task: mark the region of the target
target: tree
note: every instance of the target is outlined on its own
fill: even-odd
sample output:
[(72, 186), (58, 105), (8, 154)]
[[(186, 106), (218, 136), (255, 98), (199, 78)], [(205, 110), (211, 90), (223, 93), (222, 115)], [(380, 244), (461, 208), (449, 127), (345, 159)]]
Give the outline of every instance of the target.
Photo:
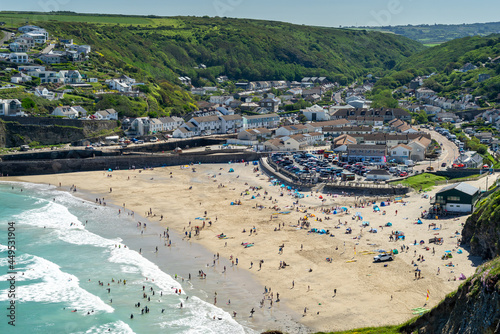
[(423, 110), (421, 110), (415, 118), (418, 123), (420, 124), (424, 124), (428, 122), (428, 118), (427, 113)]

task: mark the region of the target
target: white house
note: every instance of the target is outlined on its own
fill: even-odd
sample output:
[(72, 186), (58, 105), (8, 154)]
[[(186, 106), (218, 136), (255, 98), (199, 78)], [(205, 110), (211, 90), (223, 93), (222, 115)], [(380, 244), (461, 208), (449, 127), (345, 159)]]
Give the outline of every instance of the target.
[(184, 127), (180, 127), (173, 132), (173, 137), (176, 138), (181, 138), (185, 139), (186, 138), (190, 138), (196, 136), (196, 133)]
[(298, 124), (296, 125), (292, 125), (279, 127), (275, 132), (277, 137), (278, 136), (292, 136), (297, 134), (301, 134), (305, 133), (312, 132), (313, 127), (309, 125)]
[(210, 96), (210, 98), (209, 102), (211, 103), (225, 105), (229, 105), (230, 102), (234, 101), (234, 98), (231, 96)]
[(28, 82), (32, 80), (32, 77), (20, 72), (15, 74), (11, 77), (11, 82), (14, 83), (23, 83)]
[(26, 52), (30, 50), (30, 48), (27, 44), (16, 42), (14, 42), (9, 44), (9, 49), (13, 52)]
[(137, 133), (135, 134), (142, 136), (148, 134), (150, 130), (150, 121), (148, 117), (140, 117), (135, 119), (134, 119), (131, 124), (131, 128)]
[(25, 53), (11, 53), (10, 56), (10, 61), (16, 63), (27, 63), (29, 62), (29, 58), (27, 54)]
[(39, 78), (41, 83), (62, 83), (65, 81), (64, 80), (58, 72), (52, 71), (48, 71), (38, 69), (31, 71), (31, 70), (27, 72), (28, 75)]
[(16, 99), (9, 99), (5, 100), (0, 100), (0, 116), (21, 116), (25, 114), (22, 110), (22, 105), (20, 101)]
[(198, 130), (201, 135), (207, 135), (221, 133), (222, 125), (222, 121), (219, 117), (214, 115), (214, 116), (193, 117), (188, 123), (192, 123)]
[(94, 115), (97, 120), (118, 120), (118, 113), (116, 110), (112, 109), (106, 109), (104, 110), (95, 111), (97, 112)]
[(261, 127), (268, 128), (275, 128), (279, 124), (280, 118), (277, 114), (263, 114), (265, 115), (245, 116), (243, 118), (243, 125), (244, 129), (263, 128)]
[(181, 126), (184, 122), (182, 118), (174, 116), (170, 117), (160, 117), (159, 119), (163, 124), (163, 131), (172, 131), (176, 129)]
[(219, 116), (220, 121), (221, 119), (222, 124), (221, 129), (221, 133), (238, 133), (243, 127), (243, 120), (242, 116), (238, 114), (239, 115), (225, 115)]
[(79, 117), (79, 114), (77, 110), (70, 106), (59, 106), (54, 109), (54, 111), (50, 114), (56, 116), (61, 116), (65, 118), (75, 119)]
[(56, 96), (56, 93), (52, 92), (50, 92), (47, 88), (39, 89), (41, 88), (36, 88), (34, 92), (35, 96), (36, 96), (44, 98), (48, 100), (54, 100)]
[(391, 159), (395, 159), (398, 162), (404, 162), (404, 160), (409, 160), (410, 158), (411, 153), (412, 149), (410, 146), (403, 144), (399, 144), (394, 147), (390, 148), (389, 152), (390, 154)]
[(314, 106), (307, 108), (303, 110), (302, 111), (304, 115), (307, 119), (309, 121), (326, 121), (330, 120), (329, 110), (328, 109), (324, 109), (318, 105), (314, 105)]
[(149, 131), (153, 133), (156, 133), (161, 132), (164, 130), (163, 127), (163, 123), (157, 118), (151, 118), (150, 120), (150, 124)]

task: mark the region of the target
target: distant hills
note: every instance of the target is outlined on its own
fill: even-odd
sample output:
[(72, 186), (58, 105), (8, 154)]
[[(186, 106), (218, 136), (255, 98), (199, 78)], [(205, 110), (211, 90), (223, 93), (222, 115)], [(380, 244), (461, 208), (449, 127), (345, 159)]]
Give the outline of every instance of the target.
[(396, 26), (370, 27), (366, 27), (366, 29), (389, 32), (404, 36), (420, 42), (425, 45), (439, 44), (448, 41), (459, 38), (475, 36), (487, 36), (491, 34), (496, 34), (500, 33), (500, 22), (491, 22), (489, 23), (459, 24), (453, 25), (436, 24), (434, 25), (418, 25)]

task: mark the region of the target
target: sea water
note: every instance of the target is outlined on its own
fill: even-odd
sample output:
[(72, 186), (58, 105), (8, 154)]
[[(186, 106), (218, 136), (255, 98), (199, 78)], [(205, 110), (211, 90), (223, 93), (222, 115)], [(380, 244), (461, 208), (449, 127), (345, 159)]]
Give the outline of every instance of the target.
[[(119, 215), (117, 207), (101, 206), (72, 196), (53, 187), (23, 183), (0, 183), (0, 333), (223, 333), (255, 333), (250, 323), (238, 323), (228, 311), (218, 307), (211, 302), (214, 286), (205, 286), (201, 283), (192, 284), (199, 273), (193, 267), (200, 264), (187, 260), (186, 250), (175, 252), (176, 246), (184, 241), (174, 239), (171, 247), (165, 246), (165, 240), (159, 237), (162, 230), (149, 226), (145, 229), (137, 227), (137, 218), (123, 212)], [(15, 242), (14, 268), (9, 268), (8, 248), (9, 226)], [(15, 326), (10, 325), (7, 307), (15, 300)], [(15, 298), (9, 297), (11, 271), (15, 271)], [(193, 251), (202, 262), (207, 263), (199, 249)], [(140, 314), (145, 305), (151, 310), (148, 314)], [(225, 284), (220, 288), (232, 290), (230, 284)], [(193, 275), (192, 280), (187, 279), (187, 271)], [(154, 245), (160, 245), (160, 251), (156, 252)], [(141, 246), (145, 247), (140, 254), (137, 248)], [(150, 299), (143, 298), (145, 292)]]

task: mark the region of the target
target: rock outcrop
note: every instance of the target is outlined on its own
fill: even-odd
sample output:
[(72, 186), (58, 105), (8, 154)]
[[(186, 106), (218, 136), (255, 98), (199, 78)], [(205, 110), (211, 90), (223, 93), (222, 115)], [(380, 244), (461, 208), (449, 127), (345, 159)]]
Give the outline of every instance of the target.
[(500, 191), (496, 191), (483, 201), (479, 203), (479, 206), (473, 214), (466, 221), (462, 234), (462, 246), (470, 246), (470, 254), (480, 256), (486, 259), (491, 259), (500, 254)]

